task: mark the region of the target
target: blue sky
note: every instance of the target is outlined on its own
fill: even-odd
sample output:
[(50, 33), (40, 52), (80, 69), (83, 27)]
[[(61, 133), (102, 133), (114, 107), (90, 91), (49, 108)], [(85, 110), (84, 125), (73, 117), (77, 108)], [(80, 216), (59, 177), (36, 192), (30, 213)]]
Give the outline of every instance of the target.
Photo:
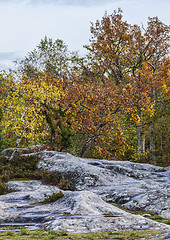
[(110, 15), (115, 9), (122, 8), (125, 21), (126, 20), (132, 24), (146, 24), (148, 17), (158, 16), (160, 20), (167, 24), (170, 24), (170, 0), (0, 0), (0, 23), (1, 27), (0, 29), (1, 33), (0, 42), (0, 69), (11, 67), (11, 61), (24, 56), (29, 51), (33, 50), (39, 43), (41, 39), (45, 36), (55, 39), (62, 39), (68, 46), (70, 50), (79, 50), (82, 55), (83, 53), (83, 45), (89, 43), (90, 33), (90, 22), (95, 22), (98, 18), (100, 21), (106, 10)]

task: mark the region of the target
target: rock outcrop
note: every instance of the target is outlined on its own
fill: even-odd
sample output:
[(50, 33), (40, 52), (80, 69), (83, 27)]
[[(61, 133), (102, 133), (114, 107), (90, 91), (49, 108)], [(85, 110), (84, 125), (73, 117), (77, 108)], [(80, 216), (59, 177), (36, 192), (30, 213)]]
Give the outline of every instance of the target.
[(74, 188), (79, 191), (86, 190), (93, 192), (102, 197), (105, 201), (120, 204), (127, 207), (128, 209), (135, 210), (151, 211), (164, 218), (170, 218), (170, 200), (169, 196), (170, 184), (170, 171), (169, 167), (166, 168), (155, 166), (148, 164), (142, 164), (125, 161), (113, 161), (90, 159), (84, 159), (75, 157), (70, 154), (44, 151), (44, 152), (36, 153), (44, 159), (38, 164), (38, 168), (45, 169), (49, 171), (56, 171), (64, 175), (68, 180), (74, 184)]
[(61, 153), (53, 151), (45, 151), (36, 153), (43, 159), (38, 164), (38, 169), (45, 169), (49, 171), (55, 171), (65, 176), (74, 186), (74, 191), (63, 191), (64, 196), (52, 203), (42, 204), (41, 202), (44, 198), (44, 194), (50, 195), (51, 193), (60, 191), (59, 187), (45, 185), (38, 181), (17, 181), (9, 182), (9, 188), (16, 191), (0, 196), (0, 218), (1, 226), (8, 225), (28, 225), (30, 229), (37, 229), (41, 227), (57, 231), (65, 229), (69, 232), (86, 232), (109, 231), (136, 230), (152, 229), (170, 232), (170, 227), (165, 224), (156, 222), (142, 216), (129, 213), (111, 204), (112, 203), (117, 203), (129, 209), (135, 210), (152, 211), (164, 218), (169, 218), (170, 210), (169, 208), (170, 204), (168, 197), (170, 169), (155, 166), (147, 164), (139, 164), (131, 162), (112, 161), (91, 159), (84, 159), (75, 157), (67, 153)]

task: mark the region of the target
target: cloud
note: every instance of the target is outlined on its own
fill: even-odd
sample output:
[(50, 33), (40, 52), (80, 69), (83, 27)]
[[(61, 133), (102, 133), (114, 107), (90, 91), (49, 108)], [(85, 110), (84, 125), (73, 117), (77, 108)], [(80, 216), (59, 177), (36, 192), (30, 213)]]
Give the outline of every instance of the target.
[[(73, 6), (77, 6), (88, 7), (98, 5), (105, 5), (111, 3), (115, 3), (119, 2), (120, 3), (124, 1), (122, 0), (0, 0), (0, 4), (16, 4), (20, 5), (35, 4), (39, 5), (40, 4), (51, 4), (62, 5)], [(133, 0), (129, 0), (127, 1), (131, 1)]]
[[(87, 6), (100, 5), (104, 5), (108, 3), (111, 3), (118, 2), (118, 0), (103, 0), (105, 1), (101, 0), (41, 0), (43, 1), (39, 0), (35, 1), (36, 0), (31, 0), (32, 3), (36, 3), (53, 4), (69, 5), (76, 6)], [(120, 3), (121, 0), (119, 0)]]
[(26, 54), (23, 52), (0, 52), (0, 71), (3, 70), (8, 70), (9, 68), (13, 68), (14, 66), (14, 61), (18, 59), (23, 58), (23, 56)]
[(169, 0), (122, 0), (0, 0), (0, 17), (1, 27), (0, 48), (0, 52), (7, 52), (5, 55), (0, 53), (0, 67), (9, 64), (9, 61), (14, 60), (21, 55), (17, 55), (8, 52), (17, 52), (22, 51), (26, 53), (34, 49), (44, 37), (46, 35), (51, 38), (56, 39), (62, 39), (68, 46), (70, 51), (79, 50), (84, 54), (84, 50), (82, 46), (89, 43), (90, 33), (90, 22), (94, 22), (98, 19), (100, 20), (106, 11), (110, 14), (115, 10), (121, 7), (123, 11), (124, 20), (127, 20), (131, 24), (146, 24), (148, 16), (158, 16), (162, 22), (169, 25), (170, 19), (169, 11), (170, 4)]

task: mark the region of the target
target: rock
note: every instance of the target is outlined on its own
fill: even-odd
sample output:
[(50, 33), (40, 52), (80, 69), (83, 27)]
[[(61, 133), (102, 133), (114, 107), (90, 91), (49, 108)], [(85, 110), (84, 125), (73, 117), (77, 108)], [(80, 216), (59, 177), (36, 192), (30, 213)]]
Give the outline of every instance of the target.
[(164, 235), (163, 239), (170, 239), (170, 233), (168, 233)]
[(15, 181), (9, 182), (9, 186), (16, 191), (5, 195), (0, 196), (0, 227), (5, 226), (23, 226), (24, 223), (29, 229), (37, 229), (43, 227), (48, 230), (55, 230), (53, 231), (66, 230), (69, 232), (81, 232), (85, 233), (89, 232), (110, 231), (120, 231), (138, 229), (143, 229), (158, 230), (168, 232), (170, 228), (168, 225), (152, 221), (141, 216), (128, 213), (106, 202), (98, 195), (88, 190), (76, 191), (63, 191), (64, 196), (54, 202), (47, 204), (40, 203), (44, 197), (44, 193), (49, 194), (60, 191), (57, 187), (44, 185), (39, 181)]
[[(33, 206), (29, 205), (36, 202), (38, 203), (44, 199), (44, 194), (51, 194), (54, 192), (59, 192), (59, 188), (54, 186), (48, 186), (43, 184), (39, 181), (12, 181), (8, 183), (10, 190), (12, 189), (14, 192), (9, 193), (4, 195), (0, 195), (0, 212), (1, 212), (0, 217), (0, 221), (4, 221), (4, 219), (6, 219), (17, 218), (21, 211), (22, 212), (28, 208), (32, 208)], [(4, 212), (2, 212), (3, 209)]]
[(75, 190), (82, 190), (96, 187), (101, 186), (116, 185), (122, 182), (122, 183), (126, 181), (130, 178), (121, 174), (118, 174), (116, 171), (108, 169), (107, 168), (102, 162), (93, 160), (74, 157), (73, 155), (67, 153), (63, 153), (53, 152), (44, 151), (36, 154), (43, 158), (43, 160), (39, 162), (38, 167), (38, 168), (43, 169), (45, 169), (49, 171), (56, 171), (60, 173), (71, 182), (74, 184)]
[(44, 151), (36, 154), (42, 157), (43, 160), (38, 163), (38, 168), (50, 171), (56, 171), (64, 175), (66, 179), (67, 179), (73, 183), (75, 190), (89, 190), (101, 196), (105, 201), (120, 204), (131, 210), (151, 211), (164, 218), (170, 218), (170, 202), (169, 195), (170, 169), (151, 165), (152, 164), (142, 164), (125, 161), (113, 161), (90, 159), (77, 158), (67, 153), (63, 153)]
[[(70, 233), (74, 232), (76, 233), (83, 232), (81, 233), (95, 232), (99, 232), (118, 231), (143, 230), (147, 229), (154, 230), (159, 230), (163, 229), (161, 225), (157, 226), (149, 221), (149, 223), (145, 221), (145, 223), (141, 224), (140, 225), (140, 220), (138, 217), (134, 218), (133, 216), (121, 217), (123, 218), (116, 217), (112, 217), (92, 216), (87, 216), (89, 217), (84, 216), (80, 216), (76, 217), (74, 216), (71, 218), (66, 218), (56, 219), (53, 221), (47, 223), (48, 227), (46, 228), (48, 229), (56, 231), (66, 230)], [(170, 231), (170, 227), (169, 229), (164, 226), (164, 231)], [(137, 226), (141, 226), (139, 228), (135, 227)]]
[(131, 210), (150, 211), (154, 212), (164, 218), (169, 218), (170, 214), (168, 194), (169, 188), (169, 178), (170, 168), (164, 168), (147, 164), (142, 164), (125, 161), (113, 161), (90, 159), (77, 158), (70, 154), (53, 151), (41, 151), (43, 152), (31, 153), (40, 156), (42, 160), (38, 164), (38, 168), (56, 172), (61, 174), (74, 185), (74, 191), (62, 191), (65, 195), (56, 201), (51, 203), (45, 204), (40, 203), (44, 198), (44, 194), (50, 195), (61, 190), (57, 187), (43, 184), (39, 181), (14, 181), (8, 183), (10, 189), (16, 190), (13, 192), (0, 196), (0, 218), (1, 226), (14, 224), (18, 226), (24, 224), (30, 229), (37, 229), (43, 227), (46, 229), (55, 231), (66, 230), (69, 232), (88, 232), (111, 231), (138, 230), (142, 230), (147, 229), (164, 231), (168, 234), (170, 227), (165, 224), (156, 222), (142, 216), (131, 214), (111, 204), (112, 203), (117, 203)]

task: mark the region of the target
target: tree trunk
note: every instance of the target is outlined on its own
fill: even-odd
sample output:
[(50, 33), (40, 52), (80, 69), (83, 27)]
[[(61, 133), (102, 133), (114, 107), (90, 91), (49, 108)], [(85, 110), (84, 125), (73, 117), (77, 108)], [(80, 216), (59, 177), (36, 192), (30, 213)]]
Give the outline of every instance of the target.
[(10, 162), (14, 157), (18, 151), (17, 151), (21, 141), (22, 136), (19, 136), (18, 134), (18, 138), (16, 142), (16, 147), (12, 153), (10, 159), (9, 158)]
[(138, 151), (139, 153), (142, 152), (142, 136), (141, 138), (142, 134), (141, 131), (142, 133), (142, 128), (140, 124), (136, 126), (137, 135), (138, 139)]
[[(106, 124), (106, 122), (102, 122), (104, 123), (100, 123), (93, 136), (88, 139), (83, 146), (79, 153), (79, 157), (82, 157), (85, 152), (87, 149), (90, 143), (96, 139), (97, 138), (100, 131)], [(115, 112), (119, 109), (117, 108), (118, 109), (114, 112), (117, 113)]]
[(145, 134), (143, 132), (141, 138), (142, 136), (142, 152), (145, 153)]
[(88, 140), (83, 146), (78, 155), (80, 157), (82, 157), (86, 150), (87, 150), (88, 146), (91, 141), (88, 142)]
[(155, 151), (155, 135), (153, 130), (153, 126), (151, 126), (150, 129), (150, 157), (152, 161), (152, 162), (154, 165), (156, 160)]
[(50, 129), (50, 145), (52, 149), (54, 149), (55, 137), (55, 124), (54, 126), (53, 121), (50, 115), (47, 110), (44, 110), (43, 113), (45, 115), (47, 123)]
[(51, 148), (54, 149), (55, 137), (55, 129), (53, 128), (51, 128), (51, 132), (50, 141)]
[(142, 114), (141, 110), (139, 110), (138, 113), (139, 119), (140, 117), (140, 121), (139, 123), (136, 127), (137, 134), (138, 140), (138, 153), (145, 153), (145, 134), (143, 133)]

